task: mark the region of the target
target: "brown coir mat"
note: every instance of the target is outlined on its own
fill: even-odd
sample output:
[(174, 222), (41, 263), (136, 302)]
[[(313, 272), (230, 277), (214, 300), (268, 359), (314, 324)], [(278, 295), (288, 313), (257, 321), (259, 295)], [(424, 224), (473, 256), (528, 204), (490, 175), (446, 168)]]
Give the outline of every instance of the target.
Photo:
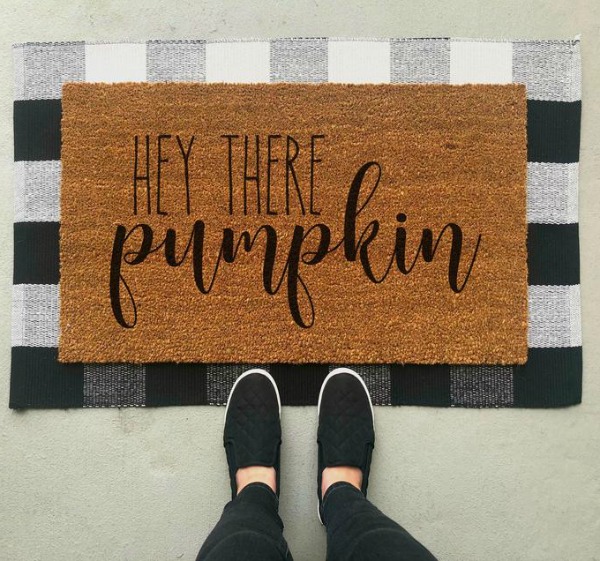
[(527, 354), (526, 173), (526, 104), (524, 86), (367, 85), (67, 84), (63, 92), (61, 217), (60, 360), (67, 362), (262, 362), (507, 364), (525, 362)]

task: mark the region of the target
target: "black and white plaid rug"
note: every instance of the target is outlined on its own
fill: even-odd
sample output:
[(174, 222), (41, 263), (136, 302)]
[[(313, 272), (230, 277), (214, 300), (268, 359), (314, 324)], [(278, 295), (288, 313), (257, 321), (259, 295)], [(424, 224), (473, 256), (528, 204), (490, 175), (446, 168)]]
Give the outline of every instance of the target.
[[(114, 365), (100, 364), (59, 364), (57, 358), (59, 315), (60, 131), (62, 83), (69, 81), (108, 82), (131, 81), (425, 83), (525, 83), (528, 90), (528, 161), (529, 357), (526, 366), (452, 366), (368, 365), (357, 367), (369, 387), (375, 404), (480, 407), (557, 407), (581, 403), (582, 369), (578, 220), (578, 171), (581, 101), (580, 50), (579, 39), (564, 41), (497, 41), (458, 39), (408, 39), (364, 40), (319, 38), (233, 41), (157, 41), (116, 44), (64, 43), (30, 43), (14, 46), (15, 85), (14, 124), (15, 192), (11, 391), (11, 408), (46, 408), (223, 404), (235, 379), (249, 365), (179, 364)], [(269, 368), (279, 386), (284, 405), (315, 405), (321, 382), (334, 365), (273, 365)]]

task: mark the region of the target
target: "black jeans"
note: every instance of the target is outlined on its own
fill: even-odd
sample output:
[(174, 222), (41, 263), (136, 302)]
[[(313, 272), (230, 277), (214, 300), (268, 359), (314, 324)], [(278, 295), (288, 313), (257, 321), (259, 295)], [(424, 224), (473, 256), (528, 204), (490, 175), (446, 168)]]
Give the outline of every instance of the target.
[[(387, 517), (366, 499), (359, 490), (347, 483), (340, 482), (332, 485), (325, 495), (323, 504), (327, 538), (327, 561), (435, 561), (433, 555), (404, 529)], [(278, 514), (278, 498), (266, 484), (254, 483), (244, 488), (235, 499), (227, 504), (219, 521), (202, 546), (196, 561), (291, 561), (292, 557), (283, 535), (283, 524)]]

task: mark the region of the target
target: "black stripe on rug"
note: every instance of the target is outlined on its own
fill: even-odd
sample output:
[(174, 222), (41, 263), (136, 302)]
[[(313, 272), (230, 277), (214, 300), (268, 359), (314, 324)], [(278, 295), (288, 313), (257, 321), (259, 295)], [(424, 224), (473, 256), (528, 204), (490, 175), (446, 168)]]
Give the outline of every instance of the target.
[(451, 403), (450, 378), (450, 366), (446, 365), (390, 365), (391, 385), (391, 405), (417, 405), (443, 407), (449, 407)]
[(319, 393), (322, 384), (329, 371), (328, 365), (320, 364), (305, 364), (301, 365), (279, 364), (271, 364), (269, 368), (270, 373), (276, 382), (279, 390), (282, 403), (286, 405), (317, 405)]
[(569, 347), (567, 348), (530, 348), (528, 362), (524, 365), (513, 367), (514, 407), (541, 408), (574, 405), (581, 403), (582, 395), (582, 347)]
[(528, 115), (527, 119), (528, 155), (528, 162), (534, 162), (574, 163), (579, 161), (581, 101), (569, 102), (549, 101), (527, 100)]
[(528, 250), (528, 285), (575, 285), (580, 283), (579, 246), (578, 224), (529, 224), (527, 244)]
[[(549, 162), (564, 163), (577, 162), (579, 158), (581, 101), (568, 102), (528, 100), (528, 161), (533, 162)], [(15, 161), (28, 160), (60, 160), (61, 135), (60, 131), (61, 109), (61, 100), (19, 100), (14, 102), (14, 137)]]
[(49, 100), (19, 100), (14, 102), (14, 161), (59, 160), (61, 151), (61, 100), (53, 99)]
[(21, 222), (14, 224), (14, 261), (13, 284), (57, 284), (59, 280), (59, 268), (60, 264), (59, 253), (59, 222)]
[(145, 364), (145, 389), (146, 393), (145, 406), (192, 405), (207, 405), (206, 376), (206, 364), (161, 363)]
[(11, 353), (12, 358), (11, 371), (11, 381), (9, 405), (12, 408), (56, 408), (83, 407), (83, 389), (84, 377), (82, 364), (64, 364), (58, 362), (58, 350), (54, 348), (24, 347), (13, 347)]

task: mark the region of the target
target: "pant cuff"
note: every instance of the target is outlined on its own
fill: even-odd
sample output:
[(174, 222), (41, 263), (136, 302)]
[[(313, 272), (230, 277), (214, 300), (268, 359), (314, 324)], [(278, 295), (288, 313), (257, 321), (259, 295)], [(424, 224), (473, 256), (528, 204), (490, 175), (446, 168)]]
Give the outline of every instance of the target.
[[(350, 483), (342, 481), (331, 484), (322, 499), (323, 511), (323, 521), (326, 526), (327, 522), (328, 516), (328, 511), (334, 510), (338, 508), (335, 503), (337, 502), (336, 499), (339, 493), (348, 496), (347, 493), (354, 495), (358, 494), (359, 496), (364, 497), (363, 493)], [(334, 495), (334, 499), (330, 498)]]
[(277, 511), (279, 504), (279, 499), (276, 494), (269, 485), (261, 482), (254, 482), (245, 486), (237, 495), (234, 500), (240, 502), (246, 502), (246, 501), (264, 504), (265, 506), (272, 507), (274, 506)]

